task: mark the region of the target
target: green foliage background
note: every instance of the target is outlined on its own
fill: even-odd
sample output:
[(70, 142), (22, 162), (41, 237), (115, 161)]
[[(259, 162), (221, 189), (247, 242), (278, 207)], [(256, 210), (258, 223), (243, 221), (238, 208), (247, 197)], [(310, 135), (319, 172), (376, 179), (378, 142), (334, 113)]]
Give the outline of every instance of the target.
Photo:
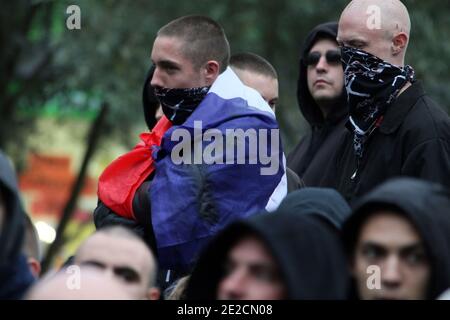
[[(284, 140), (286, 152), (290, 150), (307, 129), (298, 109), (296, 98), (296, 89), (299, 52), (305, 35), (318, 23), (337, 19), (349, 0), (222, 0), (218, 1), (200, 0), (182, 1), (132, 0), (122, 1), (116, 0), (44, 1), (18, 0), (3, 3), (0, 11), (1, 41), (0, 60), (0, 148), (6, 149), (18, 162), (26, 147), (26, 137), (33, 133), (34, 120), (39, 116), (48, 115), (59, 117), (84, 117), (88, 120), (95, 116), (103, 100), (109, 101), (112, 110), (108, 120), (108, 139), (114, 139), (119, 143), (131, 146), (136, 142), (136, 137), (130, 133), (138, 127), (145, 128), (141, 103), (141, 91), (144, 77), (150, 65), (150, 54), (155, 33), (162, 25), (179, 16), (190, 14), (205, 14), (219, 21), (223, 26), (230, 41), (232, 52), (250, 51), (266, 57), (276, 68), (280, 77), (280, 101), (277, 112)], [(450, 60), (450, 1), (424, 0), (403, 1), (409, 9), (412, 20), (412, 33), (406, 61), (415, 68), (418, 78), (422, 80), (429, 94), (448, 112), (450, 108), (450, 76), (448, 64)], [(67, 30), (66, 25), (66, 7), (75, 3), (81, 8), (81, 30)]]

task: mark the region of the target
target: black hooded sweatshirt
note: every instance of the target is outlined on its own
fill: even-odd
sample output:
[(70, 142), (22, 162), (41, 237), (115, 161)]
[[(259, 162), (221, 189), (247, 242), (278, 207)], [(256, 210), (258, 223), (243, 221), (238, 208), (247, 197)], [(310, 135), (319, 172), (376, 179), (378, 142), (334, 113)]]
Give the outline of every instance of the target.
[(315, 216), (322, 220), (338, 232), (340, 231), (344, 222), (351, 215), (351, 208), (343, 197), (334, 189), (324, 188), (308, 187), (289, 193), (280, 204), (279, 209), (280, 211), (301, 214), (310, 214)]
[(413, 178), (398, 178), (387, 181), (360, 199), (355, 205), (354, 212), (344, 225), (342, 233), (345, 249), (349, 258), (353, 254), (362, 225), (375, 210), (386, 209), (394, 210), (410, 221), (416, 228), (424, 243), (427, 255), (431, 264), (431, 277), (428, 290), (427, 299), (435, 299), (443, 292), (450, 287), (450, 191), (441, 185)]
[(280, 209), (272, 213), (267, 213), (255, 216), (247, 220), (233, 223), (222, 231), (207, 247), (200, 257), (189, 281), (186, 291), (186, 299), (191, 300), (205, 299), (210, 300), (216, 299), (218, 285), (225, 273), (224, 268), (229, 251), (242, 239), (248, 235), (255, 235), (264, 243), (278, 265), (282, 278), (287, 290), (287, 299), (301, 300), (345, 299), (348, 291), (348, 273), (343, 250), (341, 246), (339, 237), (322, 221), (312, 214), (304, 214), (300, 211), (292, 212), (292, 210)]
[(153, 76), (155, 69), (154, 65), (152, 65), (148, 72), (144, 81), (142, 96), (142, 102), (145, 121), (149, 130), (153, 129), (157, 122), (156, 115), (157, 110), (160, 104), (154, 92), (153, 86), (151, 88), (150, 82)]
[(325, 120), (319, 107), (314, 100), (309, 91), (307, 81), (307, 68), (305, 60), (311, 48), (318, 40), (325, 39), (329, 39), (336, 41), (338, 25), (335, 21), (319, 25), (310, 32), (305, 41), (299, 64), (299, 76), (297, 88), (297, 97), (300, 110), (304, 117), (310, 125), (311, 129), (310, 133), (303, 137), (293, 151), (288, 155), (287, 162), (288, 167), (298, 174), (304, 182), (306, 186), (327, 186), (327, 183), (322, 181), (323, 170), (327, 165), (341, 139), (346, 131), (345, 126), (348, 114), (345, 89), (343, 88), (341, 96), (336, 101), (335, 106), (330, 109), (330, 113)]
[(34, 279), (28, 267), (25, 257), (21, 254), (22, 250), (22, 243), (24, 239), (25, 213), (20, 201), (18, 188), (15, 173), (5, 155), (0, 152), (0, 190), (3, 200), (3, 204), (5, 208), (5, 216), (3, 217), (0, 232), (0, 300), (5, 299), (18, 299), (22, 297), (25, 292), (32, 283)]

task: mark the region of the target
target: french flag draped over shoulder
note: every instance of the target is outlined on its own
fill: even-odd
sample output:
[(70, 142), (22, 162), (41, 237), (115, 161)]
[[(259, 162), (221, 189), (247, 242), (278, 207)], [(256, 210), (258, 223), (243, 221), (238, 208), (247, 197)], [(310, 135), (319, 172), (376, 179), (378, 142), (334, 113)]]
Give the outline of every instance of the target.
[[(264, 210), (269, 211), (275, 210), (288, 191), (285, 170), (285, 159), (278, 132), (278, 126), (273, 111), (255, 90), (243, 85), (231, 68), (227, 68), (215, 81), (204, 99), (191, 116), (181, 126), (172, 126), (164, 135), (160, 146), (153, 154), (155, 161), (155, 176), (149, 188), (152, 222), (156, 240), (160, 267), (185, 272), (189, 271), (201, 250), (211, 237), (234, 220), (248, 217)], [(174, 151), (179, 151), (179, 144), (200, 146), (206, 151), (212, 140), (219, 143), (220, 135), (223, 139), (223, 153), (216, 152), (214, 163), (203, 158), (201, 162), (181, 163), (174, 161)], [(230, 131), (248, 133), (241, 150), (245, 150), (243, 154), (236, 151), (228, 138)], [(181, 141), (179, 132), (190, 134), (190, 141)], [(208, 131), (215, 130), (215, 139), (205, 139)], [(269, 165), (267, 154), (272, 161)], [(182, 155), (187, 156), (186, 148)]]

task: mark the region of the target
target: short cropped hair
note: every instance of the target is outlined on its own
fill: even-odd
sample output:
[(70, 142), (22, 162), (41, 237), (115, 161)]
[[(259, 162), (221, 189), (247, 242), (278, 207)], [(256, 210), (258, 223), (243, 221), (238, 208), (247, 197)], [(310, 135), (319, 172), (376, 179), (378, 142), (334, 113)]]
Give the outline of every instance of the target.
[(269, 77), (273, 78), (278, 79), (277, 73), (274, 67), (265, 59), (260, 56), (253, 53), (247, 52), (243, 52), (245, 53), (240, 53), (232, 55), (230, 59), (230, 66), (244, 71), (248, 71), (263, 75)]
[(182, 49), (185, 56), (193, 63), (194, 67), (199, 68), (209, 60), (216, 60), (219, 64), (219, 69), (221, 74), (226, 69), (229, 63), (230, 51), (229, 43), (222, 27), (215, 21), (209, 17), (194, 15), (189, 16), (184, 16), (172, 21), (163, 27), (158, 31), (157, 36), (166, 37), (175, 37), (183, 40), (184, 44)]
[(134, 241), (141, 242), (145, 246), (147, 250), (149, 250), (150, 254), (155, 265), (155, 269), (151, 270), (148, 286), (149, 288), (156, 286), (158, 267), (157, 262), (153, 253), (148, 247), (143, 239), (134, 232), (129, 228), (123, 226), (117, 225), (113, 225), (111, 226), (107, 226), (96, 231), (95, 234), (103, 234), (111, 237), (118, 238), (126, 239)]

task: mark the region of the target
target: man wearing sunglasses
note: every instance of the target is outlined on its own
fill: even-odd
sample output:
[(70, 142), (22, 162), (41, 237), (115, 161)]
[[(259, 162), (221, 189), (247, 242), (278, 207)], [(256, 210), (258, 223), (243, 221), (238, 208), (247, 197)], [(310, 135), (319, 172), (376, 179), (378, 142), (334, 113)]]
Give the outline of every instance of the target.
[(405, 58), (411, 27), (408, 9), (399, 0), (360, 0), (351, 2), (344, 10), (340, 18), (337, 40), (340, 45), (344, 70), (345, 84), (348, 97), (349, 119), (346, 125), (348, 130), (334, 162), (335, 168), (329, 172), (335, 174), (333, 187), (340, 191), (347, 200), (353, 201), (390, 177), (399, 176), (409, 176), (416, 177), (450, 186), (450, 118), (425, 92), (420, 82), (416, 81), (413, 68), (405, 64)]
[(345, 124), (347, 112), (343, 72), (340, 51), (336, 39), (338, 26), (336, 22), (329, 22), (317, 26), (310, 32), (305, 41), (300, 62), (297, 95), (300, 111), (311, 126), (310, 134), (305, 135), (288, 157), (288, 166), (302, 178), (307, 186), (324, 186), (323, 176), (324, 168), (328, 165), (329, 160), (334, 153), (336, 146), (345, 132)]

